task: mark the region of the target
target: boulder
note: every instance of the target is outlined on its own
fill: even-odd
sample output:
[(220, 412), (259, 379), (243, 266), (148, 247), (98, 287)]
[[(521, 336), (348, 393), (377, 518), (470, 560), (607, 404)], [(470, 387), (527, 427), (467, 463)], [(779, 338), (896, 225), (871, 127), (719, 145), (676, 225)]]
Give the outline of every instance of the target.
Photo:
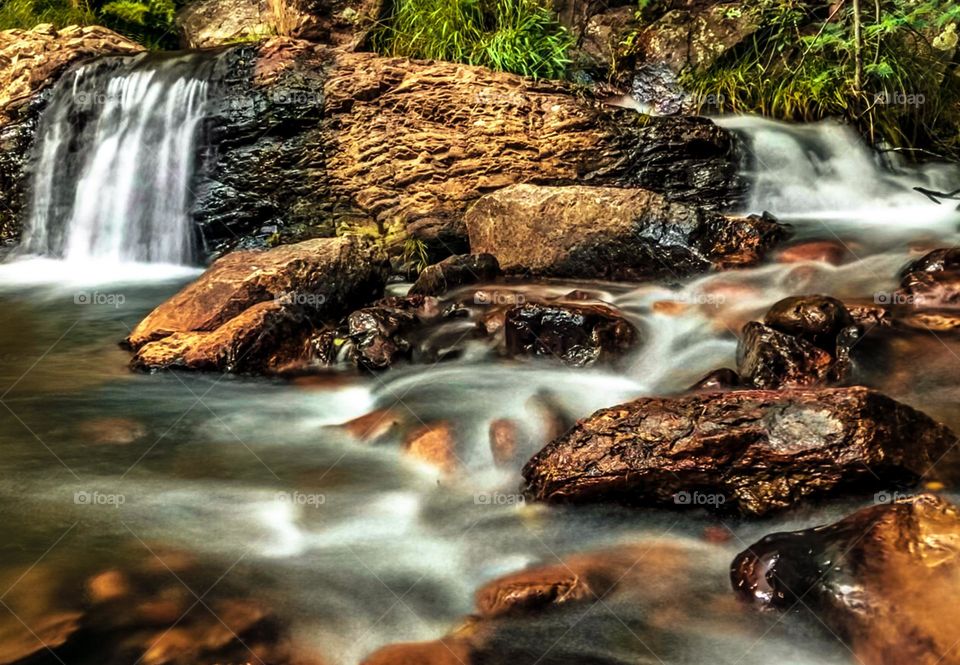
[(410, 433), (404, 444), (404, 451), (412, 459), (434, 466), (446, 474), (451, 474), (455, 472), (463, 465), (457, 454), (454, 429), (451, 423), (445, 422), (439, 422), (426, 425)]
[(20, 236), (20, 216), (26, 203), (27, 159), (30, 154), (39, 118), (47, 102), (46, 91), (72, 66), (105, 55), (127, 55), (143, 52), (142, 46), (106, 28), (98, 26), (72, 26), (57, 30), (47, 23), (28, 30), (14, 30), (0, 31), (0, 244), (14, 243)]
[(741, 598), (761, 608), (786, 611), (803, 608), (814, 614), (813, 624), (820, 622), (849, 645), (857, 661), (866, 665), (892, 665), (902, 663), (931, 665), (960, 662), (960, 617), (955, 600), (960, 590), (960, 514), (955, 506), (935, 495), (925, 494), (889, 502), (892, 495), (878, 494), (878, 505), (865, 508), (831, 525), (787, 533), (771, 534), (748, 548), (733, 561), (731, 572), (732, 585)]
[(932, 251), (904, 267), (901, 272), (900, 290), (889, 296), (889, 304), (894, 306), (894, 317), (912, 328), (928, 328), (938, 331), (948, 331), (960, 326), (960, 259), (960, 248), (940, 248)]
[(639, 340), (639, 332), (614, 307), (603, 304), (550, 302), (546, 303), (529, 302), (506, 310), (504, 322), (505, 350), (509, 356), (527, 355), (550, 357), (572, 366), (580, 367), (616, 359), (631, 350)]
[(640, 31), (633, 41), (632, 54), (636, 62), (632, 86), (632, 96), (657, 114), (671, 114), (694, 111), (704, 107), (717, 111), (724, 101), (719, 94), (713, 99), (697, 99), (684, 91), (678, 81), (679, 75), (687, 69), (708, 67), (720, 57), (750, 37), (759, 28), (758, 15), (748, 7), (737, 3), (712, 3), (691, 3), (671, 8)]
[(136, 353), (133, 363), (138, 368), (177, 367), (245, 371), (291, 361), (298, 350), (305, 348), (314, 324), (338, 316), (352, 304), (365, 300), (383, 286), (382, 266), (373, 253), (354, 238), (317, 239), (264, 251), (237, 251), (219, 259), (199, 278), (153, 310), (130, 334), (124, 343)]
[(824, 240), (822, 241), (809, 241), (797, 244), (784, 249), (778, 253), (776, 259), (782, 263), (821, 262), (836, 266), (845, 262), (853, 256), (845, 242), (838, 241)]
[(475, 603), (480, 616), (488, 618), (511, 614), (542, 610), (547, 607), (592, 600), (601, 596), (611, 584), (613, 580), (606, 580), (598, 592), (594, 590), (586, 577), (566, 564), (561, 563), (522, 571), (492, 581), (477, 590), (475, 594)]
[(178, 11), (175, 21), (181, 35), (181, 41), (184, 48), (210, 48), (238, 42), (263, 38), (275, 32), (275, 28), (270, 20), (270, 16), (263, 11), (263, 0), (193, 0)]
[(784, 298), (771, 306), (764, 318), (764, 322), (769, 326), (784, 333), (801, 338), (831, 353), (835, 353), (837, 338), (846, 328), (854, 325), (854, 321), (842, 302), (832, 297), (819, 295), (807, 295)]
[(520, 440), (523, 435), (520, 424), (515, 420), (506, 418), (492, 420), (489, 427), (489, 441), (491, 454), (496, 467), (510, 467), (517, 461), (522, 442)]
[(376, 302), (372, 305), (353, 312), (346, 319), (344, 337), (351, 343), (347, 353), (357, 366), (371, 370), (386, 369), (398, 360), (411, 358), (415, 349), (415, 343), (411, 335), (422, 324), (441, 315), (436, 298), (417, 295), (406, 297), (389, 297)]
[(366, 39), (370, 30), (381, 17), (384, 9), (383, 0), (266, 0), (272, 23), (278, 34), (295, 38), (335, 45), (356, 46), (361, 45)]
[(704, 506), (758, 516), (790, 507), (801, 501), (838, 493), (882, 489), (915, 482), (957, 443), (953, 432), (912, 408), (865, 387), (773, 390), (750, 390), (690, 395), (677, 398), (645, 398), (596, 412), (540, 451), (523, 469), (526, 494), (534, 500), (584, 502), (609, 500), (670, 506)]
[(711, 270), (753, 265), (759, 262), (767, 251), (787, 235), (786, 228), (767, 217), (731, 218), (676, 202), (648, 190), (585, 186), (549, 187), (521, 184), (501, 189), (480, 199), (465, 216), (472, 251), (494, 254), (504, 271), (553, 277), (640, 280), (661, 277), (678, 278)]
[(436, 264), (429, 266), (422, 271), (409, 291), (409, 295), (439, 296), (449, 291), (462, 286), (493, 281), (501, 275), (499, 264), (494, 256), (490, 254), (472, 254), (451, 256)]

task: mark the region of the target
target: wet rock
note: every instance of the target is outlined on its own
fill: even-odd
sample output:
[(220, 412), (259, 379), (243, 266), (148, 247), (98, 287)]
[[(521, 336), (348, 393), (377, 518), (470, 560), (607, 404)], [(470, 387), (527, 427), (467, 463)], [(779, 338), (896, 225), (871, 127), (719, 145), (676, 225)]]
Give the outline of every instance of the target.
[(901, 272), (900, 290), (892, 294), (884, 294), (889, 304), (893, 306), (892, 314), (895, 320), (915, 329), (927, 329), (937, 332), (948, 332), (960, 327), (960, 248), (942, 248), (934, 250), (905, 266)]
[(89, 579), (87, 583), (87, 589), (88, 595), (93, 602), (102, 602), (114, 600), (121, 598), (129, 594), (131, 590), (126, 576), (119, 570), (109, 570), (96, 575)]
[(174, 366), (193, 369), (217, 369), (221, 371), (265, 371), (288, 363), (298, 356), (307, 354), (307, 343), (316, 325), (339, 314), (351, 304), (367, 298), (382, 286), (383, 276), (379, 262), (356, 240), (348, 237), (313, 240), (260, 252), (252, 251), (234, 252), (218, 260), (198, 279), (153, 310), (131, 333), (125, 342), (135, 353), (133, 365), (138, 368), (150, 369)]
[(565, 364), (579, 367), (612, 360), (626, 353), (638, 342), (639, 333), (616, 309), (609, 306), (584, 304), (538, 303), (528, 303), (507, 310), (504, 322), (506, 353), (512, 356), (522, 355), (545, 356), (560, 360)]
[(441, 422), (424, 426), (411, 433), (404, 444), (404, 452), (413, 459), (436, 467), (446, 474), (451, 474), (457, 471), (461, 465), (456, 450), (456, 442), (453, 426), (449, 423)]
[(43, 94), (72, 66), (105, 55), (129, 55), (143, 52), (142, 46), (106, 28), (93, 26), (56, 29), (48, 24), (28, 30), (0, 30), (0, 244), (12, 244), (20, 238), (22, 215), (25, 211), (28, 174), (26, 170), (39, 118), (47, 103), (49, 95)]
[(742, 385), (740, 377), (735, 370), (727, 368), (722, 368), (711, 371), (699, 380), (688, 389), (688, 392), (714, 392), (738, 388)]
[(772, 389), (787, 387), (807, 386), (828, 383), (835, 359), (826, 351), (804, 340), (756, 322), (748, 322), (744, 328), (738, 344), (737, 355), (738, 372), (747, 384), (757, 388)]
[(759, 262), (767, 250), (788, 234), (785, 228), (769, 218), (731, 218), (672, 201), (646, 190), (580, 186), (550, 187), (523, 184), (512, 186), (484, 196), (467, 212), (466, 221), (472, 251), (494, 254), (505, 272), (522, 272), (540, 276), (634, 280), (662, 277), (676, 278), (713, 269), (751, 265)]
[(764, 318), (764, 322), (769, 326), (784, 333), (799, 337), (831, 353), (836, 353), (836, 339), (844, 329), (854, 325), (852, 318), (843, 303), (836, 299), (828, 296), (813, 295), (790, 297), (780, 300), (769, 309)]
[(496, 258), (489, 254), (471, 254), (451, 256), (437, 264), (425, 268), (409, 291), (409, 295), (439, 296), (458, 287), (477, 283), (490, 282), (500, 276), (501, 272)]
[(954, 599), (960, 591), (960, 514), (955, 506), (932, 494), (888, 502), (893, 495), (877, 494), (880, 504), (865, 508), (836, 523), (807, 530), (769, 535), (738, 555), (732, 565), (731, 578), (735, 590), (745, 600), (762, 608), (788, 611), (805, 607), (816, 616), (812, 623), (824, 622), (828, 629), (848, 642), (857, 660), (865, 665), (954, 663), (960, 657), (958, 623), (960, 616)]
[(861, 332), (843, 303), (831, 297), (812, 295), (786, 298), (774, 304), (764, 317), (765, 324), (750, 322), (745, 325), (738, 346), (737, 354), (739, 374), (747, 384), (757, 388), (797, 387), (840, 382), (847, 376), (850, 366), (850, 351), (861, 336)]
[(423, 323), (440, 315), (438, 301), (434, 298), (417, 295), (408, 297), (390, 297), (382, 299), (371, 306), (356, 311), (347, 316), (345, 336), (351, 343), (349, 354), (357, 366), (372, 370), (381, 370), (389, 367), (398, 360), (411, 358), (415, 345), (409, 336)]
[(518, 572), (492, 581), (478, 590), (475, 595), (475, 604), (481, 616), (487, 618), (508, 614), (540, 610), (549, 606), (594, 599), (598, 596), (586, 579), (566, 565), (560, 564)]
[(373, 442), (385, 438), (408, 423), (408, 416), (395, 409), (388, 408), (375, 410), (369, 413), (344, 423), (341, 427), (354, 438), (364, 442)]
[(810, 241), (788, 247), (777, 254), (777, 261), (784, 263), (795, 263), (811, 261), (825, 263), (836, 266), (842, 264), (851, 257), (850, 251), (844, 242), (827, 240), (825, 241)]
[(922, 413), (867, 388), (856, 387), (831, 389), (751, 390), (691, 395), (673, 399), (645, 398), (594, 413), (540, 451), (524, 466), (525, 492), (533, 500), (556, 502), (618, 501), (669, 506), (700, 506), (760, 515), (793, 506), (799, 502), (841, 492), (867, 491), (916, 482), (957, 442), (954, 434)]

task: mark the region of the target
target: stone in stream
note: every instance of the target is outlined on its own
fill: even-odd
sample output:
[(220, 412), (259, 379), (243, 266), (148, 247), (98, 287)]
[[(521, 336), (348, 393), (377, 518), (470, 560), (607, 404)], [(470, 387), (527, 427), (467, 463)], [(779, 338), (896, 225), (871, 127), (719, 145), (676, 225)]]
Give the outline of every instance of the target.
[(940, 332), (948, 332), (960, 329), (960, 248), (940, 248), (932, 251), (905, 266), (900, 273), (901, 281), (899, 290), (892, 294), (883, 294), (891, 307), (893, 320), (910, 328)]
[(405, 454), (412, 459), (434, 466), (447, 475), (452, 474), (457, 471), (463, 466), (462, 461), (458, 456), (454, 426), (448, 422), (437, 422), (428, 424), (412, 432), (407, 436), (403, 446)]
[(806, 609), (815, 615), (812, 624), (821, 623), (846, 642), (862, 665), (954, 665), (960, 662), (960, 611), (956, 600), (960, 592), (960, 514), (955, 506), (935, 495), (925, 494), (891, 502), (895, 494), (877, 494), (878, 505), (865, 508), (833, 524), (806, 530), (768, 535), (738, 555), (730, 568), (734, 590), (745, 600), (761, 608), (786, 611)]
[(465, 218), (472, 251), (494, 254), (505, 272), (555, 277), (619, 280), (642, 280), (661, 277), (679, 278), (712, 270), (754, 265), (788, 233), (788, 228), (767, 217), (730, 218), (669, 199), (648, 190), (607, 187), (577, 186), (553, 187), (519, 184), (485, 195), (468, 211)]
[(380, 300), (367, 307), (352, 312), (346, 319), (344, 337), (351, 343), (347, 353), (357, 366), (371, 370), (378, 370), (388, 368), (400, 359), (411, 359), (416, 346), (412, 333), (424, 323), (440, 316), (440, 310), (436, 298), (419, 295), (404, 297), (391, 296)]
[(351, 305), (365, 300), (382, 287), (384, 277), (381, 263), (374, 253), (353, 237), (312, 240), (264, 251), (237, 251), (218, 259), (203, 275), (153, 310), (128, 336), (125, 343), (135, 352), (132, 366), (143, 369), (170, 367), (227, 371), (267, 371), (307, 354), (308, 341), (316, 325), (339, 315)]
[(744, 327), (737, 349), (738, 371), (746, 384), (758, 388), (798, 387), (841, 382), (847, 376), (850, 366), (850, 350), (860, 338), (860, 329), (842, 302), (829, 296), (808, 295), (789, 297), (775, 303), (764, 316), (764, 323), (748, 322)]
[(458, 287), (472, 284), (492, 281), (501, 275), (499, 264), (494, 256), (487, 254), (454, 255), (426, 268), (422, 271), (407, 295), (439, 296)]
[(757, 516), (788, 508), (802, 501), (843, 493), (872, 491), (913, 484), (957, 444), (956, 436), (947, 428), (910, 407), (865, 387), (779, 390), (745, 390), (667, 398), (646, 398), (598, 411), (541, 450), (524, 466), (525, 494), (533, 500), (553, 502), (621, 501), (626, 503), (684, 507), (703, 507)]
[(639, 340), (639, 332), (616, 308), (602, 303), (565, 303), (556, 301), (547, 303), (528, 302), (506, 310), (503, 328), (506, 354), (510, 356), (532, 355), (553, 358), (567, 365), (580, 367), (616, 359), (631, 350)]

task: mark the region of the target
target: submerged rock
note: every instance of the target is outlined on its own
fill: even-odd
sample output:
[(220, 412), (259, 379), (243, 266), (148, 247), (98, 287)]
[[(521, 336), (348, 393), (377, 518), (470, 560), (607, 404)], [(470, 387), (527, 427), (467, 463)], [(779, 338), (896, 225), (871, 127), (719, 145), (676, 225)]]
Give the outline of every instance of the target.
[(753, 265), (787, 233), (787, 228), (766, 217), (730, 218), (667, 199), (651, 191), (587, 186), (548, 187), (524, 184), (512, 186), (485, 196), (468, 211), (466, 221), (472, 251), (496, 255), (504, 271), (544, 276), (622, 280), (640, 280), (658, 277), (677, 278), (714, 269)]
[(577, 303), (535, 303), (531, 302), (506, 310), (504, 322), (505, 347), (508, 356), (527, 355), (552, 357), (572, 366), (584, 366), (617, 358), (632, 349), (639, 339), (639, 333), (614, 307), (599, 304)]
[(373, 254), (351, 237), (313, 240), (265, 251), (234, 252), (217, 261), (199, 278), (153, 310), (128, 336), (126, 343), (135, 353), (133, 366), (145, 369), (175, 366), (193, 369), (217, 369), (223, 371), (265, 371), (287, 363), (305, 353), (313, 325), (338, 315), (350, 305), (368, 298), (383, 285), (383, 272)]
[(409, 292), (410, 295), (439, 296), (458, 287), (478, 283), (489, 282), (499, 277), (501, 273), (499, 264), (494, 256), (487, 254), (453, 255), (436, 264), (429, 266), (423, 270)]
[(911, 328), (941, 332), (948, 332), (960, 329), (960, 248), (942, 248), (934, 250), (905, 266), (901, 272), (900, 290), (892, 294), (884, 294), (888, 304), (892, 306), (892, 316), (895, 321)]
[(863, 387), (826, 389), (748, 390), (707, 394), (700, 393), (674, 399), (646, 398), (598, 411), (543, 449), (524, 466), (525, 492), (532, 500), (578, 502), (616, 500), (630, 503), (705, 507), (759, 515), (794, 506), (798, 502), (841, 492), (869, 491), (915, 483), (958, 441), (952, 432), (919, 411)]
[(891, 665), (903, 663), (933, 665), (960, 662), (960, 616), (955, 599), (960, 592), (960, 514), (955, 506), (932, 494), (890, 502), (894, 495), (883, 493), (876, 495), (880, 505), (865, 508), (836, 523), (807, 530), (769, 535), (742, 552), (732, 564), (731, 577), (734, 588), (743, 599), (760, 607), (784, 611), (807, 608), (834, 633), (847, 641), (857, 660), (865, 665)]

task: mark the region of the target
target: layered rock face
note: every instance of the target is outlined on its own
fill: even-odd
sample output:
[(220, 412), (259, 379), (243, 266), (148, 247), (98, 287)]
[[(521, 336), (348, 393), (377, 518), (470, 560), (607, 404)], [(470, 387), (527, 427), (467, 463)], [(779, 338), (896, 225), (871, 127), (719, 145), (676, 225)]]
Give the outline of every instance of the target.
[(57, 30), (48, 25), (42, 25), (30, 30), (11, 30), (0, 32), (0, 243), (15, 243), (20, 233), (20, 216), (24, 210), (28, 162), (39, 117), (48, 100), (45, 93), (64, 72), (72, 66), (103, 55), (134, 54), (143, 51), (143, 47), (110, 30), (98, 26), (72, 27)]
[(952, 432), (920, 412), (864, 387), (836, 389), (763, 391), (751, 390), (691, 395), (674, 399), (646, 398), (596, 412), (544, 448), (524, 466), (525, 491), (532, 499), (550, 502), (616, 500), (632, 503), (706, 507), (760, 515), (787, 508), (801, 501), (843, 492), (872, 490), (911, 484), (929, 471), (958, 440)]
[(960, 514), (955, 506), (932, 494), (891, 502), (891, 494), (879, 494), (880, 505), (865, 508), (836, 523), (802, 531), (769, 535), (742, 552), (733, 563), (731, 573), (734, 588), (742, 598), (758, 607), (783, 611), (807, 608), (833, 632), (848, 641), (859, 662), (870, 665), (957, 663), (960, 659), (960, 618), (955, 600), (960, 588)]
[(495, 255), (503, 270), (541, 276), (635, 280), (663, 277), (677, 278), (709, 270), (757, 264), (769, 249), (788, 235), (788, 229), (769, 217), (732, 218), (671, 200), (648, 190), (582, 186), (553, 187), (519, 184), (482, 197), (465, 215), (471, 250)]
[(181, 40), (185, 48), (208, 48), (266, 36), (275, 31), (266, 0), (194, 0), (183, 7), (177, 14), (176, 22), (181, 32)]

